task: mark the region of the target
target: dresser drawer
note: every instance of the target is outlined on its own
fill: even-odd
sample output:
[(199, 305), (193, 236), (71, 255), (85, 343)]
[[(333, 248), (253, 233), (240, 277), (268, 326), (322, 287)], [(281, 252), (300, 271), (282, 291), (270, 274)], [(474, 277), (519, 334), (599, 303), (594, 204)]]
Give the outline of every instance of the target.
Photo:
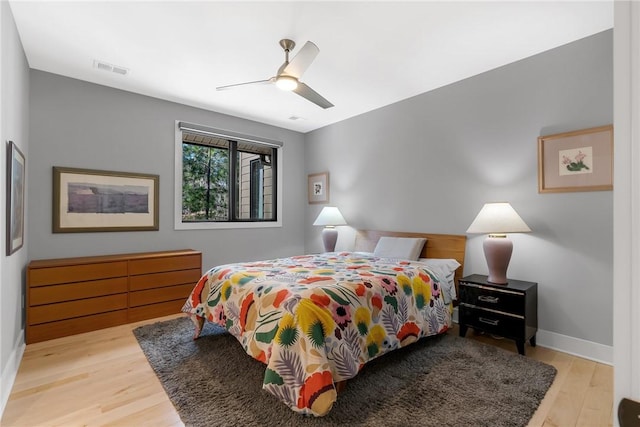
[(183, 285), (179, 285), (168, 287), (131, 292), (129, 296), (129, 306), (132, 307), (181, 299), (181, 300), (186, 301), (194, 287), (194, 284), (185, 284)]
[(32, 269), (29, 270), (29, 287), (42, 286), (65, 283), (81, 282), (91, 280), (114, 278), (127, 276), (127, 261), (121, 261), (119, 262), (102, 262), (90, 264), (85, 264)]
[(43, 323), (73, 318), (112, 311), (127, 309), (127, 300), (128, 298), (126, 293), (119, 294), (92, 298), (31, 307), (28, 319), (29, 325), (33, 325)]
[(135, 291), (172, 286), (180, 284), (190, 284), (193, 288), (201, 276), (201, 268), (196, 268), (194, 269), (185, 270), (139, 275), (130, 277), (130, 290)]
[(33, 287), (29, 289), (29, 301), (30, 306), (35, 306), (84, 299), (128, 292), (127, 277), (107, 279), (56, 285)]
[(460, 301), (474, 306), (515, 314), (523, 315), (525, 308), (525, 294), (520, 292), (510, 290), (484, 286), (466, 282), (460, 282)]
[(132, 260), (129, 265), (129, 272), (130, 276), (170, 271), (193, 269), (201, 269), (201, 254), (195, 254), (193, 255), (188, 255), (164, 257), (159, 257), (146, 259)]
[(460, 321), (466, 325), (471, 327), (480, 329), (488, 333), (519, 340), (524, 340), (526, 337), (525, 318), (520, 316), (514, 316), (468, 305), (462, 302), (459, 306)]

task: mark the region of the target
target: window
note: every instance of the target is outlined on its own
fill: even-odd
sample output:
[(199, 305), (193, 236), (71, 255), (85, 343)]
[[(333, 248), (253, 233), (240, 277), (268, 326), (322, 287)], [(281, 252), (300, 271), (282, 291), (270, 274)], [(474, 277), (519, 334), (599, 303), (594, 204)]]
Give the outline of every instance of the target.
[[(264, 205), (265, 185), (262, 185), (264, 178), (264, 162), (259, 159), (254, 159), (250, 161), (250, 191), (249, 208), (251, 217), (260, 218), (264, 216), (265, 212)], [(272, 171), (269, 167), (268, 172)]]
[(280, 142), (246, 136), (178, 121), (176, 144), (176, 205), (179, 201), (180, 212), (176, 212), (176, 228), (227, 228), (235, 226), (281, 226), (278, 216), (278, 193), (278, 162), (282, 150)]

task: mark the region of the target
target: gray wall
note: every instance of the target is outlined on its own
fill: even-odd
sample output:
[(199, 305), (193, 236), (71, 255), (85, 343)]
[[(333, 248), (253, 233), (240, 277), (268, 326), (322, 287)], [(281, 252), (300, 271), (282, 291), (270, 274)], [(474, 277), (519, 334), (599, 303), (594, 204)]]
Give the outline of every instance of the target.
[[(512, 235), (514, 250), (508, 277), (539, 282), (539, 327), (544, 330), (605, 345), (612, 346), (612, 248), (613, 212), (611, 191), (550, 194), (539, 194), (537, 190), (537, 136), (551, 134), (608, 124), (613, 122), (613, 81), (612, 30), (601, 33), (506, 66), (306, 134), (305, 162), (308, 173), (330, 171), (331, 204), (339, 207), (351, 227), (358, 229), (399, 230), (463, 234), (485, 202), (509, 201), (533, 230), (530, 234)], [(469, 236), (464, 273), (486, 273), (487, 269), (481, 247), (484, 236)], [(307, 205), (305, 237), (307, 252), (322, 249), (319, 227), (310, 226), (322, 206)], [(342, 228), (337, 249), (350, 249), (353, 231)]]
[[(250, 121), (38, 71), (31, 70), (30, 129), (32, 157), (29, 167), (30, 188), (28, 225), (30, 230), (29, 259), (37, 259), (190, 248), (203, 251), (203, 269), (222, 263), (298, 254), (304, 250), (303, 208), (306, 197), (306, 182), (303, 163), (304, 143), (302, 134)], [(174, 133), (175, 119), (282, 141), (284, 145), (283, 182), (285, 195), (281, 228), (214, 230), (174, 230)], [(52, 234), (52, 166), (160, 174), (160, 231), (147, 232), (66, 233)]]
[(0, 131), (0, 161), (1, 167), (0, 187), (2, 191), (0, 198), (0, 243), (2, 247), (0, 251), (0, 361), (1, 383), (0, 415), (6, 401), (19, 361), (21, 345), (24, 341), (22, 333), (23, 325), (22, 301), (24, 278), (24, 270), (27, 263), (27, 240), (28, 232), (25, 227), (25, 238), (23, 247), (7, 258), (6, 253), (6, 199), (5, 195), (7, 155), (6, 142), (11, 139), (25, 155), (27, 171), (30, 165), (28, 125), (29, 74), (28, 66), (8, 2), (2, 1), (0, 5), (1, 50), (0, 75), (1, 83), (0, 90), (1, 108)]

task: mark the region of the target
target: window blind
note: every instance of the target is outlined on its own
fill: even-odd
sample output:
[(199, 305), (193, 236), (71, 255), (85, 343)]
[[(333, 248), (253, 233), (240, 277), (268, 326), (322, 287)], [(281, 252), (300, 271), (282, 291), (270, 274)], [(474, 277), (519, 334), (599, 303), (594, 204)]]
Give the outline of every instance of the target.
[(188, 142), (198, 143), (220, 147), (228, 147), (228, 140), (233, 140), (238, 142), (238, 149), (259, 154), (269, 154), (272, 148), (279, 148), (284, 145), (281, 141), (272, 140), (260, 137), (251, 136), (229, 131), (216, 129), (201, 125), (181, 121), (177, 124), (183, 135), (183, 141)]

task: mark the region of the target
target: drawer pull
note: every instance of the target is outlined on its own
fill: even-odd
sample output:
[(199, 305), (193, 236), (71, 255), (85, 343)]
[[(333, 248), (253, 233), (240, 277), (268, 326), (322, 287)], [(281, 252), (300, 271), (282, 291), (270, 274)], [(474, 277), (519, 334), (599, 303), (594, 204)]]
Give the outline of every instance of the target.
[(480, 301), (489, 303), (496, 304), (499, 302), (499, 297), (483, 295), (479, 295), (478, 298)]
[(488, 324), (493, 326), (497, 326), (499, 322), (499, 320), (495, 319), (489, 319), (481, 317), (477, 318), (480, 322)]

